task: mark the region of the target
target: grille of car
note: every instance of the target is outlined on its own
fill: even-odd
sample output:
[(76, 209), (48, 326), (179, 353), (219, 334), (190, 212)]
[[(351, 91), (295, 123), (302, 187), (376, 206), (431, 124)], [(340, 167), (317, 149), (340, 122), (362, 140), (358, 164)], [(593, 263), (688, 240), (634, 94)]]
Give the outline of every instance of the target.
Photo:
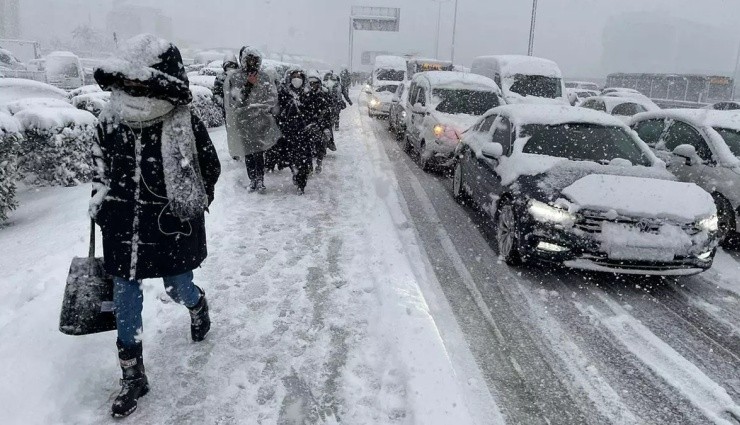
[[(661, 226), (672, 223), (657, 219), (643, 219), (631, 217), (621, 216), (614, 218), (608, 218), (595, 212), (585, 211), (580, 216), (575, 225), (576, 228), (584, 232), (593, 234), (602, 232), (602, 223), (607, 222), (630, 225), (635, 227), (644, 232), (657, 234), (660, 230)], [(696, 235), (700, 230), (696, 228), (694, 224), (689, 223), (687, 224), (680, 224), (681, 228), (689, 235)]]

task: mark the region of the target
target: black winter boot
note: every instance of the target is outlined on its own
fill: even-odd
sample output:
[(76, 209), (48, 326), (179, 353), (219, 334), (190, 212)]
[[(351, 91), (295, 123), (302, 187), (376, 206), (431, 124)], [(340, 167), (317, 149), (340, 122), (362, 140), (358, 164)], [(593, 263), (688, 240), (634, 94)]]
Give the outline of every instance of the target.
[(262, 179), (257, 179), (255, 187), (255, 190), (260, 193), (264, 193), (266, 192), (266, 188), (264, 184), (264, 180)]
[(115, 400), (112, 406), (112, 416), (118, 418), (126, 417), (135, 411), (138, 405), (137, 400), (149, 392), (149, 387), (143, 362), (142, 348), (142, 344), (139, 343), (133, 347), (125, 347), (118, 339), (117, 341), (119, 360), (122, 371), (121, 387), (121, 391)]
[(204, 291), (199, 286), (198, 288), (201, 293), (200, 301), (194, 307), (190, 308), (191, 324), (191, 339), (196, 342), (203, 341), (210, 329), (211, 321), (210, 321), (208, 305)]

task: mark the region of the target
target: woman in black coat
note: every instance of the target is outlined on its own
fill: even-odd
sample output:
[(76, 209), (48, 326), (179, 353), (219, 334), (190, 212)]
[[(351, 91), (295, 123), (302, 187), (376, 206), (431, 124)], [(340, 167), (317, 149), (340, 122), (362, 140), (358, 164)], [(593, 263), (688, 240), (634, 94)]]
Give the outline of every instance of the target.
[(291, 159), (291, 166), (294, 172), (293, 180), (298, 189), (299, 195), (304, 193), (312, 163), (312, 141), (310, 132), (307, 128), (310, 123), (304, 103), (306, 99), (305, 95), (306, 75), (302, 70), (295, 69), (287, 72), (285, 81), (279, 90), (278, 97), (279, 112), (277, 122), (287, 144)]
[(192, 99), (180, 53), (174, 45), (150, 35), (142, 35), (129, 40), (119, 56), (95, 71), (95, 79), (103, 89), (112, 91), (110, 104), (100, 117), (97, 144), (92, 148), (96, 169), (90, 213), (102, 230), (105, 269), (113, 278), (118, 337), (117, 344), (122, 375), (121, 390), (112, 407), (113, 417), (127, 416), (137, 408), (137, 399), (150, 390), (144, 367), (140, 337), (142, 326), (142, 297), (141, 279), (162, 277), (169, 296), (190, 309), (192, 340), (203, 340), (211, 325), (204, 291), (193, 284), (193, 269), (199, 267), (207, 255), (204, 213), (214, 198), (214, 188), (220, 173), (219, 160), (204, 125), (191, 111), (188, 105)]

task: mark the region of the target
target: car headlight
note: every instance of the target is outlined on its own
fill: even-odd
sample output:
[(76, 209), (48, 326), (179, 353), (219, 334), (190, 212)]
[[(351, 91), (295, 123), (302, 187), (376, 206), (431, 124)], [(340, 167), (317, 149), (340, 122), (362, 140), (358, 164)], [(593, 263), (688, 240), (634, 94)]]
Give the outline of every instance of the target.
[(401, 110), (400, 115), (402, 118), (406, 118), (407, 114), (406, 111), (402, 111)]
[(434, 135), (439, 138), (440, 137), (444, 134), (445, 130), (445, 127), (442, 125), (438, 124), (433, 127), (433, 129)]
[(379, 105), (380, 103), (380, 101), (376, 98), (374, 98), (370, 100), (370, 105), (371, 107), (375, 107)]
[(564, 225), (568, 225), (574, 223), (576, 219), (575, 215), (561, 208), (554, 207), (542, 202), (534, 200), (530, 200), (528, 207), (528, 211), (535, 220), (542, 222), (546, 222)]
[(718, 215), (713, 215), (702, 219), (697, 222), (697, 227), (702, 230), (706, 231), (713, 232), (718, 230)]

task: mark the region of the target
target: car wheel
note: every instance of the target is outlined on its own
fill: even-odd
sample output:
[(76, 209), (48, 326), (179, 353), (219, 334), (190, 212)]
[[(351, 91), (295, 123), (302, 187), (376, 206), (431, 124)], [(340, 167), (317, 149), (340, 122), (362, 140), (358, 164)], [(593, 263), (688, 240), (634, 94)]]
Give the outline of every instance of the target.
[(462, 161), (458, 160), (455, 165), (453, 177), (453, 195), (455, 199), (459, 204), (464, 205), (468, 205), (471, 199), (465, 188)]
[(404, 140), (404, 144), (403, 149), (407, 154), (411, 154), (413, 151), (413, 147), (409, 138), (408, 135), (405, 135)]
[(504, 202), (498, 210), (496, 221), (496, 234), (498, 250), (500, 256), (509, 266), (516, 266), (521, 264), (522, 260), (520, 252), (520, 233), (519, 224), (513, 204), (509, 202)]
[(718, 236), (720, 240), (720, 245), (724, 247), (733, 247), (736, 241), (735, 239), (736, 223), (735, 215), (731, 205), (727, 200), (722, 197), (716, 195), (714, 196), (717, 209), (718, 223), (719, 230), (718, 232)]
[(422, 141), (418, 154), (418, 160), (420, 168), (427, 173), (430, 169), (430, 160), (429, 155), (427, 152), (425, 142)]

